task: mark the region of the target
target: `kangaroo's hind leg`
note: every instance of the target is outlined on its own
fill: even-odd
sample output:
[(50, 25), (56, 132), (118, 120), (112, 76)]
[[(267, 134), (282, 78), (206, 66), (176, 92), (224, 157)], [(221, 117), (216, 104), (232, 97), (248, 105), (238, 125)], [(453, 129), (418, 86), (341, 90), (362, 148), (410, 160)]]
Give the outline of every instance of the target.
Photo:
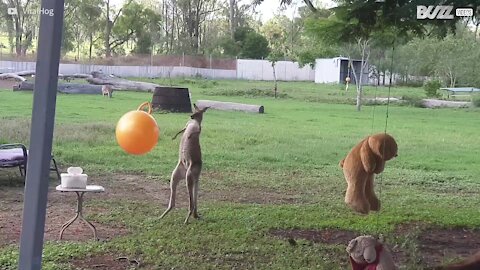
[(160, 219), (162, 218), (175, 207), (176, 191), (177, 186), (180, 180), (184, 179), (186, 174), (186, 170), (184, 165), (179, 161), (176, 167), (172, 173), (170, 183), (170, 187), (171, 191), (170, 196), (168, 208), (165, 211), (160, 217)]
[(195, 190), (195, 186), (198, 182), (201, 167), (198, 165), (192, 165), (187, 169), (186, 178), (187, 185), (189, 196), (189, 211), (184, 223), (188, 223), (190, 216), (195, 215), (196, 211), (196, 202), (195, 197), (196, 193)]
[(201, 165), (196, 165), (199, 166), (195, 169), (194, 174), (194, 180), (193, 199), (193, 217), (196, 219), (200, 219), (200, 216), (198, 212), (198, 203), (197, 205), (198, 199), (199, 185), (199, 181), (201, 169)]

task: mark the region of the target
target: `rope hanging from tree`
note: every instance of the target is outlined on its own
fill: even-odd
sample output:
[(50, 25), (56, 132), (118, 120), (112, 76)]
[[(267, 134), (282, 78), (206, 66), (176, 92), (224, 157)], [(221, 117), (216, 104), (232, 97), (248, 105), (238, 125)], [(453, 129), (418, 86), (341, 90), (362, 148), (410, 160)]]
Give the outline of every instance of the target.
[[(384, 134), (388, 134), (387, 133), (389, 114), (389, 109), (391, 94), (392, 80), (394, 72), (393, 73), (394, 63), (394, 58), (396, 39), (397, 35), (394, 33), (392, 44), (392, 52), (390, 64), (390, 75), (388, 89), (387, 101), (386, 108), (386, 112), (384, 128)], [(378, 181), (379, 191), (379, 199), (381, 199), (382, 195), (383, 178), (381, 174)], [(379, 222), (381, 213), (379, 211), (376, 216), (376, 225), (377, 235), (379, 235)], [(375, 96), (373, 112), (372, 123), (372, 134), (373, 132), (373, 126), (374, 128), (373, 122), (375, 118), (376, 96), (376, 90), (375, 92)], [(397, 18), (395, 18), (394, 23), (394, 31), (398, 30), (397, 29)], [(385, 155), (385, 148), (386, 144), (384, 140), (382, 152), (382, 155)], [(397, 6), (397, 0), (396, 3)]]

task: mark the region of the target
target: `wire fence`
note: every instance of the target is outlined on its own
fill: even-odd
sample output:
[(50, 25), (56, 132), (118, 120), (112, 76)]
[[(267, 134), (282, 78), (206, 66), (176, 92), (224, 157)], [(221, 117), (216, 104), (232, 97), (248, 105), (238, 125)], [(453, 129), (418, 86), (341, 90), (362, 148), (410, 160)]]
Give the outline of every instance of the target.
[[(236, 59), (230, 58), (222, 58), (210, 56), (196, 55), (149, 55), (135, 54), (137, 55), (119, 56), (114, 56), (107, 58), (94, 58), (90, 59), (84, 56), (80, 58), (69, 56), (62, 56), (61, 63), (70, 64), (86, 64), (97, 65), (120, 66), (180, 66), (198, 68), (230, 70), (236, 70)], [(37, 55), (35, 54), (30, 54), (23, 56), (17, 56), (16, 54), (2, 53), (0, 56), (0, 61), (31, 62), (35, 62)]]

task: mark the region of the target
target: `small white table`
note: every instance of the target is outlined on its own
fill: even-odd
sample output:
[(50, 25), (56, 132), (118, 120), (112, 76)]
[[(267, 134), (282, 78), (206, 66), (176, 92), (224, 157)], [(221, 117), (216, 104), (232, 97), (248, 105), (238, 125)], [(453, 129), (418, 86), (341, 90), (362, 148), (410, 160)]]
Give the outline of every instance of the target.
[(99, 240), (97, 234), (95, 226), (84, 218), (82, 210), (83, 210), (83, 195), (87, 192), (96, 193), (100, 193), (106, 191), (102, 186), (94, 185), (87, 185), (85, 189), (64, 188), (59, 184), (56, 188), (57, 191), (64, 192), (75, 192), (77, 195), (77, 203), (76, 216), (71, 219), (61, 226), (63, 227), (60, 232), (59, 239), (61, 240), (64, 232), (66, 228), (70, 226), (73, 222), (79, 218), (85, 222), (92, 230), (94, 235), (95, 240)]

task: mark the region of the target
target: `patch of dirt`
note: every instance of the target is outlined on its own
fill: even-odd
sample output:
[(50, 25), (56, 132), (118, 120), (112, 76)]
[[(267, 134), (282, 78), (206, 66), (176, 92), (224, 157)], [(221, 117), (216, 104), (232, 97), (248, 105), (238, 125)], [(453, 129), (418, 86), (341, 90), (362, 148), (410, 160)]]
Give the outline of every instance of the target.
[[(90, 222), (96, 227), (99, 240), (107, 240), (128, 234), (128, 230), (119, 224), (103, 224), (88, 218), (88, 214), (95, 214), (108, 215), (113, 209), (99, 207), (95, 205), (95, 201), (122, 200), (153, 203), (165, 208), (167, 207), (170, 194), (169, 182), (158, 178), (141, 175), (117, 174), (106, 174), (102, 175), (89, 175), (88, 184), (102, 185), (105, 189), (104, 193), (91, 194), (87, 193), (84, 198), (84, 214)], [(22, 221), (23, 197), (24, 188), (21, 179), (12, 179), (5, 181), (0, 181), (0, 247), (12, 244), (19, 243)], [(205, 191), (200, 183), (199, 201), (225, 201), (239, 203), (277, 204), (288, 204), (298, 202), (294, 195), (284, 194), (252, 188), (242, 189), (233, 188)], [(76, 194), (57, 192), (54, 187), (60, 183), (57, 179), (50, 183), (47, 207), (47, 213), (45, 229), (45, 240), (57, 240), (62, 225), (75, 215), (76, 203)], [(63, 240), (86, 241), (93, 239), (93, 232), (83, 221), (77, 220), (66, 229), (63, 235)], [(188, 194), (184, 183), (179, 183), (177, 190), (177, 208), (186, 208), (188, 204)], [(207, 177), (215, 177), (215, 174), (204, 176)], [(216, 176), (221, 179), (221, 174)]]
[[(2, 187), (0, 190), (1, 203), (0, 208), (0, 247), (12, 244), (19, 243), (21, 232), (22, 223), (23, 195), (23, 187)], [(49, 189), (44, 239), (48, 241), (53, 240), (58, 240), (60, 230), (63, 224), (75, 216), (76, 204), (76, 199), (74, 194), (66, 194), (55, 191), (52, 185)], [(83, 213), (92, 224), (96, 227), (97, 235), (100, 240), (106, 241), (115, 237), (126, 235), (129, 230), (118, 224), (115, 225), (98, 223), (87, 216), (92, 213), (108, 215), (110, 209), (96, 207), (88, 202), (94, 195), (96, 200), (106, 196), (103, 194), (85, 194)], [(65, 230), (63, 236), (62, 240), (79, 241), (87, 241), (93, 239), (93, 231), (82, 221), (78, 219)]]
[[(424, 267), (432, 267), (439, 266), (449, 260), (468, 257), (474, 254), (480, 250), (480, 230), (476, 230), (463, 228), (436, 228), (420, 222), (416, 222), (399, 225), (392, 235), (399, 236), (411, 236), (418, 246), (418, 254), (408, 254), (408, 250), (403, 250), (398, 243), (388, 243), (388, 247), (392, 250), (392, 254), (397, 265), (405, 265), (410, 256), (419, 257)], [(343, 245), (346, 247), (349, 241), (360, 235), (359, 233), (351, 231), (330, 229), (319, 230), (309, 229), (272, 229), (268, 232), (274, 236), (286, 239), (290, 244), (295, 245), (295, 239), (302, 239), (317, 243), (321, 243), (333, 245)]]
[(12, 90), (14, 85), (19, 85), (17, 84), (19, 83), (14, 80), (1, 80), (0, 78), (0, 89), (7, 89)]
[(431, 228), (421, 232), (418, 239), (420, 252), (421, 252), (423, 260), (428, 266), (432, 266), (441, 264), (447, 258), (467, 257), (477, 252), (480, 248), (480, 230), (475, 230), (463, 228)]
[(285, 238), (289, 239), (289, 243), (293, 241), (290, 239), (302, 239), (310, 241), (317, 243), (334, 244), (338, 244), (347, 246), (348, 242), (353, 239), (359, 235), (357, 232), (343, 230), (327, 229), (322, 230), (304, 229), (270, 229), (269, 233), (277, 237)]
[(141, 262), (135, 259), (131, 258), (116, 256), (112, 254), (98, 254), (100, 255), (91, 256), (73, 260), (69, 264), (75, 268), (73, 269), (84, 270), (96, 269), (101, 270), (114, 270), (137, 269), (143, 269)]

